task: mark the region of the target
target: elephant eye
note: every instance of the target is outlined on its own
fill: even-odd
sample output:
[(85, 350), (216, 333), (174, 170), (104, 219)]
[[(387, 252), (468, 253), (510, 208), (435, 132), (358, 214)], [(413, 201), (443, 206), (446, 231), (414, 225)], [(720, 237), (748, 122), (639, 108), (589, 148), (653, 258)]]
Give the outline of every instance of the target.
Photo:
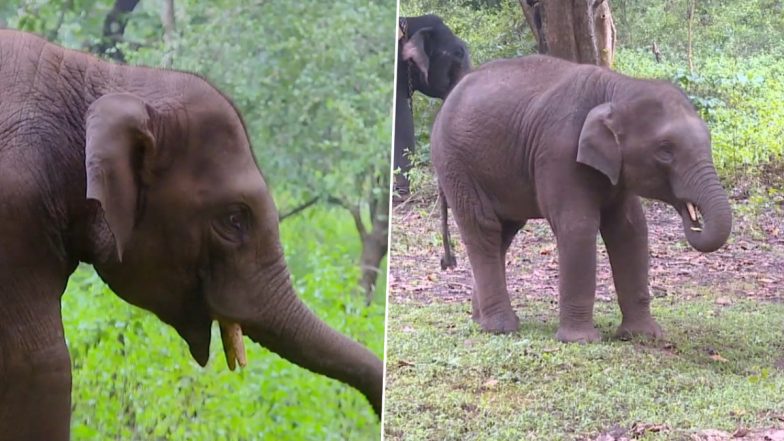
[(240, 213), (233, 213), (229, 215), (228, 220), (232, 227), (233, 227), (238, 230), (242, 230), (243, 228), (242, 218)]
[(250, 218), (247, 208), (243, 207), (233, 207), (227, 212), (226, 212), (219, 217), (216, 223), (216, 229), (223, 237), (233, 240), (242, 239), (246, 234), (249, 228)]
[(460, 47), (458, 47), (453, 53), (453, 54), (456, 58), (461, 59), (464, 57), (465, 53), (465, 52), (464, 48)]
[(672, 162), (674, 157), (672, 144), (669, 142), (662, 142), (658, 147), (656, 151), (655, 156), (658, 161), (663, 163), (668, 164)]

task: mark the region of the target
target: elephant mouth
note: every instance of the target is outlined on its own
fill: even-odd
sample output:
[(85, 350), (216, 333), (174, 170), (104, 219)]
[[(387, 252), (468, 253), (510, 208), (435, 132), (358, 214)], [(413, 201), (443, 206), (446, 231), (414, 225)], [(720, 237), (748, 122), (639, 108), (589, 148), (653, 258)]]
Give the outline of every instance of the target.
[[(219, 324), (223, 350), (229, 370), (234, 371), (237, 365), (244, 368), (247, 364), (247, 359), (243, 339), (243, 332), (241, 327), (238, 323), (215, 318)], [(184, 326), (173, 326), (188, 344), (192, 356), (201, 366), (205, 366), (209, 360), (210, 331), (212, 320), (209, 320), (198, 325), (192, 322)]]
[(216, 317), (203, 302), (190, 302), (185, 314), (175, 316), (159, 314), (160, 318), (165, 322), (170, 324), (186, 342), (193, 358), (202, 367), (206, 366), (209, 359), (209, 351), (211, 336), (211, 324), (215, 321), (219, 322), (223, 350), (229, 370), (234, 371), (237, 365), (245, 368), (247, 360), (243, 339), (243, 330), (238, 322), (222, 317)]
[(703, 231), (702, 213), (697, 205), (689, 201), (680, 202), (679, 210), (682, 218), (686, 221), (685, 225), (687, 225), (691, 231), (698, 233)]

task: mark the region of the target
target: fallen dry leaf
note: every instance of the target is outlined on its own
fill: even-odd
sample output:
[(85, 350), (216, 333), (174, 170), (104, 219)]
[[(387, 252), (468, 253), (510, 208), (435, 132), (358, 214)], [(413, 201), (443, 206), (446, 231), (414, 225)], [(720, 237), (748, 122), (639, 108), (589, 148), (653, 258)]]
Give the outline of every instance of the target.
[(749, 430), (745, 428), (741, 427), (732, 433), (732, 437), (737, 438), (741, 438), (746, 436), (749, 432)]
[(708, 348), (707, 351), (708, 354), (713, 361), (722, 362), (727, 362), (728, 360), (720, 355), (720, 353), (716, 350), (712, 348)]
[(483, 383), (482, 387), (486, 389), (490, 389), (493, 388), (498, 385), (499, 381), (495, 379), (489, 379)]
[(647, 423), (635, 422), (632, 426), (631, 430), (635, 438), (639, 438), (647, 432), (656, 433), (667, 431), (669, 430), (669, 427), (665, 424)]

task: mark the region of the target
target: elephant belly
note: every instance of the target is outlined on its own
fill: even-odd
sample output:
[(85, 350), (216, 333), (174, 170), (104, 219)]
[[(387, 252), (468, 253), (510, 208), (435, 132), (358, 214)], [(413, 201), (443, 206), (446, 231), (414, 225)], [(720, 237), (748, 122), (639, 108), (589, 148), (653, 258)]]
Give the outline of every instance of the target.
[(542, 217), (536, 199), (536, 194), (532, 183), (526, 182), (522, 177), (511, 181), (502, 181), (492, 182), (486, 187), (491, 198), (495, 210), (500, 220), (509, 221), (521, 222), (529, 219)]

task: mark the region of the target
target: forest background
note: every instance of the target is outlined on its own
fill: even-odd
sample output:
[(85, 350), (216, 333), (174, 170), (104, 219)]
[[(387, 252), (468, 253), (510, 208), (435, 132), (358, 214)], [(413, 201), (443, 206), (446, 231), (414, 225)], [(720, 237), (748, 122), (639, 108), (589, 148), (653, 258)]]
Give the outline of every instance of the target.
[[(0, 2), (0, 26), (34, 32), (60, 44), (121, 62), (185, 70), (201, 74), (232, 98), (244, 117), (255, 152), (284, 220), (281, 225), (282, 242), (297, 290), (311, 309), (333, 326), (383, 355), (388, 195), (395, 23), (395, 6), (387, 1), (285, 2), (230, 0), (14, 0)], [(228, 371), (214, 334), (210, 362), (203, 370), (192, 359), (183, 340), (151, 314), (124, 303), (107, 288), (89, 266), (84, 265), (72, 276), (63, 300), (64, 323), (74, 371), (72, 434), (73, 440), (123, 440), (378, 439), (379, 420), (361, 394), (343, 384), (308, 372), (247, 341), (249, 366), (238, 373)], [(366, 248), (372, 248), (371, 267), (365, 261)]]

